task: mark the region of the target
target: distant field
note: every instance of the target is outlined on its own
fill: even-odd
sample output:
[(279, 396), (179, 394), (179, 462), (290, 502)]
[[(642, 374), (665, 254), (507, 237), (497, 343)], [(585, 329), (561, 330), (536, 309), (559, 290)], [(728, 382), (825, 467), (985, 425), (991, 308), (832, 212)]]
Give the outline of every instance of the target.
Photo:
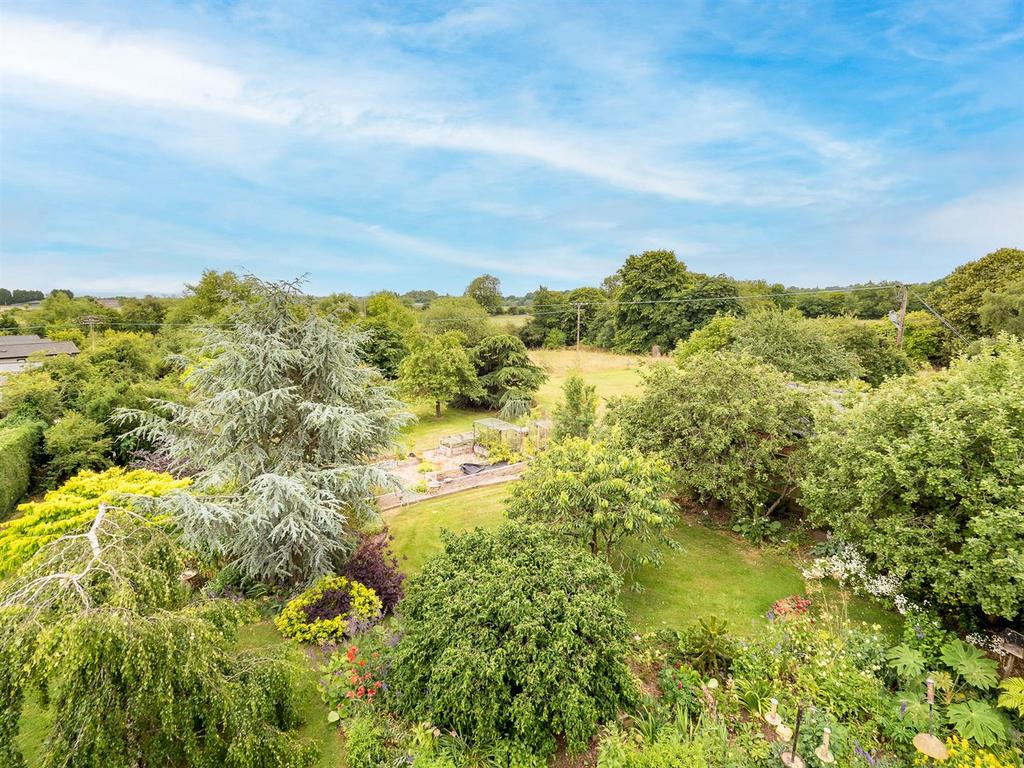
[(532, 317), (529, 315), (497, 315), (490, 318), (491, 325), (496, 329), (503, 332), (512, 333), (527, 324)]
[(648, 358), (596, 350), (581, 350), (578, 356), (574, 349), (542, 350), (530, 351), (531, 359), (549, 374), (549, 378), (537, 393), (538, 405), (543, 415), (550, 415), (555, 405), (562, 397), (561, 389), (567, 378), (576, 372), (589, 384), (594, 385), (602, 405), (610, 397), (625, 395), (635, 391), (640, 381), (640, 372), (645, 366), (656, 363)]
[[(645, 365), (658, 364), (647, 358), (595, 350), (581, 350), (579, 355), (573, 349), (535, 350), (530, 351), (531, 359), (548, 373), (549, 378), (537, 393), (538, 406), (536, 417), (550, 416), (554, 406), (562, 397), (561, 388), (568, 376), (577, 371), (587, 382), (596, 386), (598, 395), (602, 403), (610, 397), (624, 395), (634, 391), (640, 380), (640, 372)], [(471, 430), (473, 421), (493, 414), (492, 412), (453, 408), (445, 409), (440, 418), (434, 416), (432, 404), (413, 404), (411, 409), (419, 419), (403, 430), (401, 440), (406, 450), (417, 452), (436, 447), (440, 438), (448, 435)], [(501, 319), (524, 317), (520, 316), (501, 316)]]

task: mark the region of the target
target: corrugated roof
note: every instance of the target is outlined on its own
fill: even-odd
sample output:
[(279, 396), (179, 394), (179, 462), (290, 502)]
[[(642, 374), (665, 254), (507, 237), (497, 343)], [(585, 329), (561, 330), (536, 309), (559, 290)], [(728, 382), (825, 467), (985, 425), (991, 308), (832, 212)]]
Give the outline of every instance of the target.
[(8, 339), (18, 337), (0, 337), (0, 360), (8, 360), (25, 358), (33, 354), (42, 353), (47, 355), (68, 354), (78, 354), (79, 350), (73, 341), (54, 341), (46, 339), (39, 339), (24, 341), (17, 343), (10, 343)]

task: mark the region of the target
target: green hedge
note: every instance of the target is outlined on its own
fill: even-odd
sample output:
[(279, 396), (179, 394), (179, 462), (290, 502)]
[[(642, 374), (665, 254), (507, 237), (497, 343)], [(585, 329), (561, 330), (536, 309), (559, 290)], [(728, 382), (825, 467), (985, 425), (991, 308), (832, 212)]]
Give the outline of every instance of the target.
[(28, 489), (32, 467), (32, 458), (41, 438), (43, 423), (36, 421), (20, 421), (10, 424), (0, 420), (0, 520), (8, 517)]

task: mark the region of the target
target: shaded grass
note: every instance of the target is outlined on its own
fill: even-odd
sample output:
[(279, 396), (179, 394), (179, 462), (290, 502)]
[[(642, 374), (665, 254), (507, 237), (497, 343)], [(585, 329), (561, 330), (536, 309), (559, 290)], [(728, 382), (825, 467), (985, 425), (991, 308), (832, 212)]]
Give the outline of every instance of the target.
[[(662, 567), (645, 566), (636, 573), (636, 581), (643, 591), (623, 590), (623, 602), (629, 618), (638, 629), (684, 628), (711, 614), (726, 619), (736, 633), (748, 635), (759, 626), (774, 601), (793, 594), (806, 594), (806, 586), (796, 562), (785, 553), (759, 549), (727, 532), (710, 528), (696, 521), (684, 520), (672, 534), (681, 549), (667, 552)], [(441, 550), (440, 532), (443, 528), (459, 533), (476, 527), (495, 529), (505, 518), (503, 501), (510, 489), (510, 483), (466, 491), (392, 510), (384, 516), (395, 538), (393, 545), (407, 574), (415, 575), (429, 556)], [(853, 597), (848, 604), (849, 619), (880, 624), (890, 631), (899, 626), (899, 617), (871, 600)], [(838, 591), (827, 588), (825, 595), (833, 609), (841, 611)], [(814, 596), (820, 608), (822, 596)]]

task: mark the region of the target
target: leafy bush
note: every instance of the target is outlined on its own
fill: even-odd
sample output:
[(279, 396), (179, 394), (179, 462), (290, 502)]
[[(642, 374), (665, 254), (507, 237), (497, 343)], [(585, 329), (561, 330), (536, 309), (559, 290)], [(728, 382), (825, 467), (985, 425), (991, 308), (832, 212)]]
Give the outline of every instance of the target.
[(381, 768), (392, 755), (387, 747), (387, 732), (383, 723), (371, 714), (362, 714), (350, 720), (346, 726), (346, 765), (350, 768)]
[[(862, 370), (861, 377), (870, 384), (876, 386), (886, 379), (912, 372), (913, 367), (908, 356), (887, 338), (877, 323), (865, 322), (846, 317), (819, 320), (825, 335), (842, 349), (856, 356)], [(890, 323), (886, 320), (881, 322)]]
[(303, 642), (327, 643), (339, 641), (348, 634), (353, 634), (351, 629), (355, 624), (373, 621), (381, 615), (382, 607), (381, 600), (371, 588), (341, 576), (324, 576), (311, 587), (289, 602), (273, 622), (284, 636)]
[(0, 524), (0, 576), (10, 573), (27, 560), (42, 546), (65, 535), (83, 532), (95, 516), (100, 504), (130, 504), (132, 495), (157, 497), (188, 486), (189, 480), (176, 480), (169, 475), (154, 473), (147, 470), (128, 470), (113, 468), (101, 473), (84, 471), (69, 480), (59, 488), (46, 493), (41, 501), (28, 502), (18, 506), (19, 516)]
[(535, 527), (508, 522), (495, 532), (475, 531), (459, 536), (445, 534), (443, 552), (428, 559), (421, 574), (411, 581), (403, 605), (406, 633), (396, 648), (391, 683), (396, 709), (413, 721), (430, 721), (441, 728), (453, 730), (474, 743), (492, 743), (504, 736), (544, 755), (554, 750), (556, 738), (563, 737), (570, 750), (583, 749), (601, 723), (613, 719), (620, 704), (635, 697), (635, 687), (624, 660), (629, 627), (618, 601), (619, 582), (609, 567), (580, 548), (566, 547), (557, 534)]
[(844, 349), (830, 339), (816, 322), (802, 317), (797, 310), (780, 311), (770, 308), (756, 308), (733, 329), (734, 341), (730, 349), (740, 353), (745, 353), (790, 374), (800, 381), (834, 381), (861, 377), (864, 370), (855, 354)]
[(546, 349), (559, 349), (565, 347), (567, 343), (567, 338), (565, 333), (559, 329), (553, 329), (548, 331), (543, 340), (542, 347)]
[(573, 374), (567, 378), (562, 388), (564, 396), (564, 400), (556, 405), (554, 413), (554, 426), (552, 440), (558, 441), (567, 437), (588, 438), (597, 417), (597, 408), (596, 387), (585, 383), (580, 376)]
[(593, 442), (578, 438), (568, 438), (554, 444), (534, 460), (527, 470), (522, 482), (513, 485), (507, 507), (509, 518), (550, 525), (561, 534), (570, 536), (609, 562), (660, 562), (660, 546), (672, 546), (675, 542), (667, 536), (678, 520), (673, 504), (667, 498), (671, 488), (671, 471), (665, 460), (608, 442)]
[(715, 316), (703, 327), (694, 331), (684, 340), (680, 340), (673, 352), (673, 356), (678, 364), (695, 355), (701, 353), (715, 352), (728, 349), (733, 342), (735, 329), (741, 320), (733, 316), (720, 314)]
[(103, 470), (112, 465), (109, 456), (112, 440), (106, 437), (104, 426), (74, 411), (68, 411), (43, 433), (44, 450), (49, 457), (46, 470), (52, 482), (58, 483), (83, 470)]
[(356, 550), (343, 567), (341, 575), (354, 582), (358, 582), (373, 590), (381, 602), (384, 615), (391, 615), (404, 595), (403, 584), (406, 576), (400, 572), (397, 558), (390, 548), (390, 543), (393, 539), (385, 528), (383, 532), (372, 534), (364, 534)]
[(736, 517), (757, 518), (769, 516), (795, 489), (801, 440), (798, 433), (810, 427), (810, 411), (802, 394), (790, 388), (785, 376), (777, 370), (746, 355), (720, 352), (696, 355), (684, 361), (680, 369), (655, 365), (645, 374), (642, 394), (612, 403), (608, 421), (619, 426), (626, 442), (646, 452), (660, 452), (674, 470), (679, 487), (700, 501), (725, 503)]
[(12, 421), (7, 419), (0, 423), (0, 519), (6, 517), (12, 510), (28, 489), (31, 476), (33, 457), (39, 444), (43, 423), (36, 421)]
[(867, 555), (876, 570), (894, 575), (912, 598), (932, 600), (937, 607), (961, 618), (974, 611), (1016, 620), (1024, 613), (1024, 571), (1020, 565), (1024, 552), (1024, 462), (1024, 343), (1006, 336), (976, 357), (956, 360), (948, 371), (923, 378), (907, 377), (886, 382), (855, 407), (843, 413), (816, 438), (802, 484), (803, 500), (814, 523), (831, 528), (839, 538), (854, 544)]

